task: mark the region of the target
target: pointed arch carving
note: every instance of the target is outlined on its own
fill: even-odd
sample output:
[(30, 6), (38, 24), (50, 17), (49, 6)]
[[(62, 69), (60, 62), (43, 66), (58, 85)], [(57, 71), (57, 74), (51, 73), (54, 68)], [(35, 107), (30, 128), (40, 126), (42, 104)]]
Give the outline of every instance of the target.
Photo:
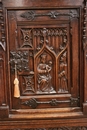
[(35, 64), (34, 68), (35, 70), (35, 75), (36, 73), (35, 78), (36, 76), (35, 80), (37, 88), (36, 87), (37, 93), (41, 92), (50, 93), (54, 93), (56, 88), (55, 87), (55, 81), (52, 80), (53, 75), (55, 75), (55, 68), (54, 66), (56, 62), (56, 58), (54, 54), (48, 47), (44, 45), (42, 49), (36, 54), (34, 58)]

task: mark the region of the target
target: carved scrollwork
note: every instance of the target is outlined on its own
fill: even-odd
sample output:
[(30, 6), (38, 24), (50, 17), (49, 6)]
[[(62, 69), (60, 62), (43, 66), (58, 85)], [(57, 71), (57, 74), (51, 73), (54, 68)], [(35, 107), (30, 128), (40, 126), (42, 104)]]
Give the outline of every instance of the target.
[(11, 56), (10, 61), (9, 61), (11, 65), (11, 70), (13, 71), (15, 68), (15, 63), (18, 71), (24, 71), (22, 70), (27, 71), (29, 71), (28, 61), (29, 63), (28, 56), (28, 51), (20, 51), (14, 52), (16, 51), (12, 51), (10, 52)]
[(56, 19), (60, 16), (66, 16), (73, 17), (71, 18), (79, 17), (79, 16), (77, 12), (75, 14), (72, 10), (68, 13), (61, 13), (57, 11), (51, 11), (47, 13), (43, 13), (39, 14), (41, 13), (36, 13), (35, 11), (31, 10), (32, 11), (25, 12), (22, 14), (20, 16), (27, 19), (28, 20), (32, 21), (33, 20), (37, 17), (42, 17), (46, 16), (51, 18), (52, 19)]

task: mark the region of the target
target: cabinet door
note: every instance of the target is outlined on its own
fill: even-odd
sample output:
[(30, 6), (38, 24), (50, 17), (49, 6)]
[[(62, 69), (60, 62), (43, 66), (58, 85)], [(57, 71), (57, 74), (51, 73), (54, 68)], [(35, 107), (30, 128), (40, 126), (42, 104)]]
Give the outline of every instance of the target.
[[(8, 34), (9, 44), (7, 45), (8, 51), (8, 57), (9, 63), (8, 67), (9, 71), (9, 78), (8, 78), (10, 90), (10, 109), (14, 110), (19, 109), (23, 110), (52, 108), (69, 108), (74, 107), (76, 108), (80, 106), (80, 81), (79, 83), (80, 77), (80, 41), (79, 35), (80, 27), (80, 17), (79, 19), (80, 10), (76, 8), (42, 8), (26, 9), (22, 9), (8, 10), (7, 16), (8, 14)], [(19, 81), (20, 97), (18, 98), (14, 97), (14, 86), (15, 72)]]

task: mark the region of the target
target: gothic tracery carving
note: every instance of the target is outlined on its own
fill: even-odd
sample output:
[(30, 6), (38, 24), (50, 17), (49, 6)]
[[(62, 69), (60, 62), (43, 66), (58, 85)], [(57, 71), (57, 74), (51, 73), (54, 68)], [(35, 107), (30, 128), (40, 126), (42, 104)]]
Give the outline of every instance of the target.
[[(31, 80), (30, 76), (26, 76), (25, 81), (25, 83), (24, 83), (26, 87), (25, 91), (28, 92), (32, 91), (32, 93), (36, 93), (34, 92), (41, 93), (54, 93), (56, 92), (61, 93), (61, 92), (65, 93), (68, 91), (68, 87), (67, 66), (68, 66), (67, 61), (67, 28), (65, 27), (59, 27), (55, 28), (33, 28), (21, 29), (22, 34), (23, 38), (23, 43), (20, 48), (24, 48), (26, 50), (27, 47), (29, 49), (28, 51), (19, 51), (11, 52), (11, 57), (10, 61), (11, 65), (11, 69), (14, 70), (14, 65), (17, 64), (17, 70), (20, 71), (28, 71), (32, 70), (32, 71), (36, 70), (37, 72), (34, 73), (37, 75), (34, 75), (35, 81), (36, 82), (34, 85), (30, 83), (31, 81)], [(54, 67), (53, 69), (54, 64), (58, 64), (58, 68), (55, 70), (57, 71), (56, 80), (58, 80), (59, 80), (57, 84), (56, 85), (54, 80), (52, 80), (52, 79), (56, 72), (55, 73)], [(36, 65), (34, 68), (32, 65), (30, 69), (29, 66), (30, 64), (34, 65), (34, 61), (36, 64)], [(32, 47), (32, 50), (29, 50), (31, 49)], [(58, 91), (57, 89), (58, 86)], [(33, 41), (32, 39), (33, 37)], [(36, 68), (38, 69), (35, 69)], [(58, 76), (58, 79), (57, 78)], [(27, 91), (26, 90), (27, 88)]]
[[(47, 28), (39, 29), (41, 28), (37, 29), (34, 29), (34, 37), (36, 37), (36, 38), (38, 42), (38, 43), (37, 50), (40, 51), (44, 44), (44, 42), (45, 42), (47, 47), (52, 51), (58, 55), (60, 52), (61, 51), (64, 49), (67, 43), (67, 32), (66, 28), (62, 27), (60, 28)], [(59, 42), (57, 40), (59, 39), (60, 43), (56, 43), (56, 41)], [(38, 37), (40, 40), (38, 41)], [(44, 39), (45, 36), (45, 40)]]

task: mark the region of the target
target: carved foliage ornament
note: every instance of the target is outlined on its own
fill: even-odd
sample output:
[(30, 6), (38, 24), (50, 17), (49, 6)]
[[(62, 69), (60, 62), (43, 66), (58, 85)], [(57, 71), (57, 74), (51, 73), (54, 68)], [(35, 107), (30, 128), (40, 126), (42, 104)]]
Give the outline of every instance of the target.
[(41, 13), (43, 14), (38, 13), (34, 13), (36, 12), (32, 10), (27, 12), (26, 12), (20, 15), (21, 17), (26, 18), (26, 19), (31, 21), (35, 19), (37, 17), (42, 17), (47, 16), (51, 18), (51, 19), (55, 19), (59, 17), (57, 16), (69, 16), (73, 18), (76, 17), (78, 17), (78, 14), (77, 13), (73, 13), (72, 9), (69, 13), (61, 13), (57, 11), (51, 11), (47, 13)]
[(14, 51), (9, 52), (11, 53), (11, 58), (9, 62), (10, 62), (11, 66), (11, 70), (15, 70), (15, 63), (18, 71), (24, 71), (22, 70), (27, 71), (29, 71), (28, 61), (29, 63), (28, 58), (28, 51), (16, 51), (18, 52)]

